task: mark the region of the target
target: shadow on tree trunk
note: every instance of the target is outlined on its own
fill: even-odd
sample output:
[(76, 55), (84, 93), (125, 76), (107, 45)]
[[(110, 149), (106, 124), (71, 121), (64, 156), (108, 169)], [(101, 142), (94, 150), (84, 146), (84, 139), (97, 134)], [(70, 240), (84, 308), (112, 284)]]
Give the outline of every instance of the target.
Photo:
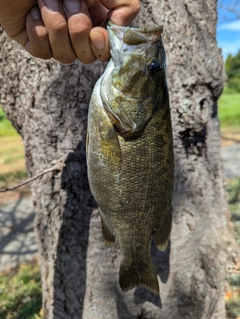
[[(60, 314), (60, 309), (64, 309), (64, 312), (73, 315), (78, 313), (78, 319), (82, 319), (85, 298), (89, 298), (91, 304), (91, 294), (86, 294), (87, 276), (87, 256), (89, 241), (89, 237), (90, 223), (92, 210), (98, 207), (90, 192), (87, 176), (86, 160), (85, 153), (85, 141), (79, 143), (76, 149), (68, 155), (62, 174), (61, 183), (62, 189), (66, 190), (67, 194), (67, 199), (62, 218), (62, 223), (59, 235), (58, 245), (54, 273), (54, 294), (53, 298), (54, 306), (54, 319), (61, 319)], [(136, 318), (128, 308), (124, 295), (119, 286), (117, 278), (113, 275), (109, 283), (105, 282), (106, 287), (102, 287), (102, 294), (109, 289), (115, 296), (118, 319), (132, 318)], [(169, 266), (170, 242), (165, 252), (158, 251), (154, 241), (151, 242), (151, 253), (154, 266), (158, 275), (165, 284), (169, 275)], [(161, 301), (159, 297), (153, 294), (146, 289), (141, 287), (136, 287), (133, 297), (133, 304), (140, 305), (145, 302), (150, 302), (161, 309)], [(103, 249), (102, 254), (107, 256), (110, 253), (103, 243)], [(143, 314), (139, 313), (139, 318), (142, 318)], [(43, 315), (47, 318), (48, 312)], [(117, 264), (117, 273), (119, 268)], [(100, 218), (98, 220), (100, 226)], [(94, 246), (90, 249), (94, 250)], [(75, 275), (79, 272), (79, 276)], [(64, 318), (64, 313), (61, 318)], [(116, 245), (118, 250), (118, 243)], [(115, 287), (113, 290), (113, 283)]]
[[(67, 199), (62, 218), (62, 225), (60, 230), (55, 267), (54, 286), (54, 318), (59, 319), (59, 308), (65, 308), (65, 312), (69, 314), (79, 314), (78, 318), (82, 318), (82, 314), (86, 285), (86, 261), (88, 245), (89, 227), (92, 209), (97, 207), (95, 202), (90, 193), (86, 171), (85, 142), (80, 142), (75, 150), (69, 154), (66, 160), (62, 175), (62, 188), (67, 191)], [(79, 189), (81, 190), (79, 197)], [(75, 275), (79, 272), (79, 276)]]

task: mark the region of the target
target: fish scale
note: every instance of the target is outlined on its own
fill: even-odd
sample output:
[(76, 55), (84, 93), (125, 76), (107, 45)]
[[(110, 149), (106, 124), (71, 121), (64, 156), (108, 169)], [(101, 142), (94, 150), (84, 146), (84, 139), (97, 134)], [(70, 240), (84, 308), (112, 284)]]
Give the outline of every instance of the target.
[(120, 246), (122, 256), (119, 275), (119, 284), (124, 292), (137, 286), (144, 286), (154, 293), (159, 295), (159, 285), (156, 273), (151, 261), (150, 250), (151, 237), (155, 240), (158, 249), (164, 250), (168, 244), (171, 228), (171, 206), (173, 183), (173, 144), (169, 101), (165, 70), (165, 54), (161, 37), (162, 27), (158, 27), (154, 30), (129, 28), (116, 26), (110, 22), (108, 28), (112, 58), (103, 74), (96, 84), (90, 102), (88, 120), (87, 149), (87, 156), (88, 176), (91, 190), (100, 208), (103, 236), (105, 243), (110, 246), (117, 240)]

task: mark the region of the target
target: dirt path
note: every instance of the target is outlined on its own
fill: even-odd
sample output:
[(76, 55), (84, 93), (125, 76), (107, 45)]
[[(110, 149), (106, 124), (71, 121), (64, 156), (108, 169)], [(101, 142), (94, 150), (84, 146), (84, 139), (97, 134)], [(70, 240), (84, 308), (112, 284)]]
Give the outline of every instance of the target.
[(237, 144), (233, 144), (229, 146), (225, 147), (222, 147), (220, 151), (221, 159), (221, 160), (223, 167), (224, 174), (227, 179), (233, 178), (239, 176), (240, 178), (240, 145), (239, 143)]
[(0, 205), (0, 226), (0, 271), (5, 270), (9, 268), (15, 267), (22, 262), (29, 261), (38, 256), (37, 247), (37, 243), (35, 234), (34, 229), (34, 223), (35, 215), (34, 211), (31, 197), (20, 197), (19, 199), (10, 201)]

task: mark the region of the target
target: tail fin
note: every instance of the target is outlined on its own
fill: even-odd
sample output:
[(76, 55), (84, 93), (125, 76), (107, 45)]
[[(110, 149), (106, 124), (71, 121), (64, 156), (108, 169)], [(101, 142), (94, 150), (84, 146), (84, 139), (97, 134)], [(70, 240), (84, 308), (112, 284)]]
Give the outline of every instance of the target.
[(150, 260), (148, 265), (147, 268), (143, 269), (144, 268), (133, 263), (130, 267), (126, 267), (122, 262), (120, 266), (119, 283), (121, 288), (124, 292), (132, 289), (137, 286), (142, 286), (148, 289), (152, 292), (157, 295), (159, 295), (159, 285), (156, 273), (152, 264)]

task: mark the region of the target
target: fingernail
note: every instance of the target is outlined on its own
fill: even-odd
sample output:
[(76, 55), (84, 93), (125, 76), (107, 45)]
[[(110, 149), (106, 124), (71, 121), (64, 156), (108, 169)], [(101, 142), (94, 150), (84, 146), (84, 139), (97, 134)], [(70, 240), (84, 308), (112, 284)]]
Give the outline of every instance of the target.
[(105, 45), (105, 41), (104, 37), (102, 33), (97, 31), (93, 31), (91, 34), (91, 41), (93, 45), (96, 49), (101, 50), (103, 49)]
[(39, 9), (36, 7), (32, 7), (31, 12), (30, 10), (31, 16), (34, 18), (32, 19), (39, 20), (41, 19), (41, 15)]
[(57, 0), (43, 0), (44, 3), (48, 10), (55, 11), (59, 11), (60, 7), (59, 5), (59, 1)]
[(80, 7), (80, 1), (78, 0), (65, 0), (64, 2), (64, 6), (69, 14), (75, 14), (79, 13), (81, 8)]

